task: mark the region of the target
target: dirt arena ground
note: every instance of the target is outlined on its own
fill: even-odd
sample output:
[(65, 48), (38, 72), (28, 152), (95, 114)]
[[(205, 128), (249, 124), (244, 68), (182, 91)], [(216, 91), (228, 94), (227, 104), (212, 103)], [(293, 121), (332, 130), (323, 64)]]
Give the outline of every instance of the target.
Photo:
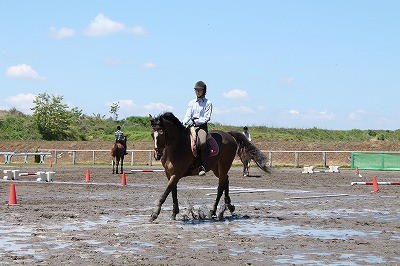
[[(110, 166), (91, 166), (53, 166), (55, 182), (37, 182), (35, 176), (27, 176), (15, 181), (4, 180), (0, 182), (1, 215), (0, 226), (0, 265), (241, 265), (400, 265), (400, 186), (380, 185), (379, 192), (371, 193), (372, 186), (361, 185), (351, 186), (352, 181), (370, 181), (374, 175), (380, 181), (400, 181), (400, 173), (385, 171), (361, 171), (362, 177), (358, 177), (354, 170), (342, 170), (338, 173), (324, 173), (302, 174), (302, 169), (286, 168), (276, 168), (269, 176), (252, 167), (250, 177), (241, 177), (241, 168), (235, 167), (230, 170), (231, 199), (236, 208), (234, 215), (226, 211), (224, 219), (197, 219), (198, 214), (207, 213), (215, 198), (217, 180), (210, 171), (205, 177), (184, 177), (177, 186), (181, 212), (175, 221), (171, 220), (171, 196), (167, 200), (157, 220), (150, 224), (149, 220), (154, 204), (166, 187), (166, 179), (163, 173), (130, 173), (131, 167), (127, 167), (127, 186), (121, 185), (121, 175), (112, 175)], [(22, 172), (38, 171), (40, 166), (7, 166), (0, 169), (18, 169)], [(15, 184), (16, 189), (17, 205), (8, 206), (11, 184)], [(85, 169), (91, 169), (90, 182), (85, 182)], [(195, 209), (194, 217), (189, 211), (190, 207)]]

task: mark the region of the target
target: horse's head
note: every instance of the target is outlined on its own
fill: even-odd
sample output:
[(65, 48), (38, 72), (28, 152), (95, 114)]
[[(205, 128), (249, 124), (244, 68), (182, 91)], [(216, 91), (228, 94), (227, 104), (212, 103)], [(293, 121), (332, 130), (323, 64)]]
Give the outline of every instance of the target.
[(157, 117), (153, 117), (149, 114), (150, 123), (151, 121), (152, 130), (151, 134), (154, 141), (155, 151), (155, 159), (158, 160), (162, 157), (164, 148), (170, 144), (173, 143), (176, 138), (185, 134), (188, 135), (188, 132), (179, 120), (179, 119), (174, 116), (171, 112), (165, 112)]
[(155, 160), (160, 160), (163, 154), (163, 151), (165, 147), (165, 137), (163, 128), (160, 126), (160, 122), (159, 117), (155, 118), (150, 115), (149, 114), (149, 118), (152, 126), (151, 135), (154, 142), (154, 149), (155, 153), (154, 156)]

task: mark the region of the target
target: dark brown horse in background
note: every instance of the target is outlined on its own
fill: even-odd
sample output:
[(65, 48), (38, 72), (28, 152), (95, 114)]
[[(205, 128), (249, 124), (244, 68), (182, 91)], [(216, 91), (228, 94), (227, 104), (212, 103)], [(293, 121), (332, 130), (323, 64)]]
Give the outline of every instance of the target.
[[(250, 163), (252, 160), (256, 163), (258, 167), (267, 172), (269, 170), (266, 166), (267, 159), (255, 145), (247, 139), (243, 133), (235, 132), (232, 131), (227, 133), (234, 135), (238, 143), (238, 147), (237, 154), (239, 157), (243, 165), (243, 176), (249, 176)], [(242, 134), (244, 136), (242, 136), (238, 134)]]
[[(185, 176), (198, 175), (199, 161), (193, 154), (191, 149), (190, 130), (184, 127), (180, 121), (169, 111), (157, 117), (150, 116), (152, 128), (152, 134), (155, 146), (155, 159), (161, 159), (168, 181), (167, 187), (157, 202), (151, 216), (151, 221), (155, 221), (160, 213), (162, 205), (170, 193), (172, 193), (173, 206), (172, 217), (174, 220), (179, 212), (179, 208), (177, 196), (177, 185), (180, 179)], [(211, 157), (208, 157), (205, 165), (207, 171), (212, 170), (215, 176), (219, 179), (216, 199), (210, 212), (210, 218), (216, 218), (216, 212), (221, 196), (225, 193), (224, 203), (218, 216), (221, 219), (226, 209), (233, 213), (236, 207), (231, 204), (231, 200), (229, 194), (229, 179), (228, 172), (236, 155), (238, 146), (237, 141), (242, 142), (241, 136), (246, 137), (239, 132), (232, 132), (227, 133), (219, 130), (214, 130), (209, 132), (219, 146), (219, 153)], [(266, 172), (268, 169), (264, 164)], [(264, 162), (259, 162), (260, 165)]]
[[(123, 173), (123, 165), (125, 153), (125, 148), (123, 144), (119, 142), (115, 142), (112, 147), (111, 149), (112, 163), (112, 173), (119, 174), (118, 168), (120, 163), (120, 172)], [(125, 135), (125, 144), (127, 139)]]

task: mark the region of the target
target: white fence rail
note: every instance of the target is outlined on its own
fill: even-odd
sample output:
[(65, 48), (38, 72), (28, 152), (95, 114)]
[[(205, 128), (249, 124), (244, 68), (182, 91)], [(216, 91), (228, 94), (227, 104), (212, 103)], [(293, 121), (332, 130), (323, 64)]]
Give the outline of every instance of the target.
[[(91, 164), (108, 163), (112, 161), (110, 150), (78, 150), (56, 149), (51, 149), (39, 152), (0, 152), (5, 158), (4, 164), (17, 163), (33, 163), (34, 156), (40, 156), (39, 163), (66, 164)], [(350, 158), (353, 151), (297, 151), (293, 150), (289, 151), (274, 151), (262, 150), (269, 160), (269, 166), (285, 166), (300, 167), (303, 165), (319, 165), (326, 167), (329, 165), (339, 165), (343, 166), (351, 164)], [(125, 165), (130, 161), (130, 165), (139, 164), (143, 164), (152, 165), (161, 163), (153, 160), (153, 150), (128, 150), (128, 155), (125, 156)], [(240, 163), (239, 158), (233, 163)]]

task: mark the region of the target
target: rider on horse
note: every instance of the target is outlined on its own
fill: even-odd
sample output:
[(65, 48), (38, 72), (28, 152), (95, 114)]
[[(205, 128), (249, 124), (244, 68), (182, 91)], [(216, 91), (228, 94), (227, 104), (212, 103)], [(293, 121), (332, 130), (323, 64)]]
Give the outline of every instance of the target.
[(206, 84), (202, 81), (198, 81), (194, 87), (196, 98), (190, 101), (185, 115), (182, 121), (183, 124), (188, 127), (193, 127), (193, 128), (197, 134), (200, 144), (200, 161), (199, 174), (200, 176), (205, 175), (205, 165), (208, 154), (206, 141), (207, 139), (208, 128), (207, 124), (210, 120), (212, 112), (212, 102), (205, 97), (207, 88)]
[(117, 127), (117, 131), (115, 133), (115, 139), (116, 143), (121, 143), (124, 147), (125, 149), (125, 155), (129, 154), (126, 151), (127, 151), (127, 147), (126, 138), (124, 135), (124, 134), (121, 130), (121, 126), (118, 125)]

